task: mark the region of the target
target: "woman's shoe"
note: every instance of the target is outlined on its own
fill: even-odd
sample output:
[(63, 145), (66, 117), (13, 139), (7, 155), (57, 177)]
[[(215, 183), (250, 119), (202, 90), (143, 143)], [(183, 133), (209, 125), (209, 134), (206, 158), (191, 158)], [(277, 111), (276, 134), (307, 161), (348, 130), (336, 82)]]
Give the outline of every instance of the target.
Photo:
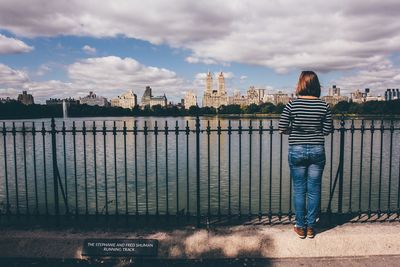
[(305, 229), (301, 227), (294, 226), (294, 231), (298, 236), (299, 238), (304, 239), (306, 236)]
[(314, 228), (310, 227), (307, 227), (307, 237), (310, 238), (314, 238), (315, 234), (315, 232)]

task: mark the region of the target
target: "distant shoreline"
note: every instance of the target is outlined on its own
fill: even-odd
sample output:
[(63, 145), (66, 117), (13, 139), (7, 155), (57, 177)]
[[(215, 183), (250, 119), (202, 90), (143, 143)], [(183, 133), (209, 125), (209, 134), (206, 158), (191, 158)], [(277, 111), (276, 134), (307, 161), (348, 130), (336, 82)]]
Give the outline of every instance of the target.
[[(281, 114), (203, 114), (198, 117), (209, 118), (234, 119), (279, 119)], [(376, 120), (386, 120), (391, 119), (396, 120), (400, 120), (400, 115), (374, 114), (344, 114), (344, 118), (348, 120), (350, 119), (361, 120), (359, 119)], [(194, 118), (197, 116), (185, 115), (179, 115), (175, 116), (171, 115), (137, 115), (133, 116), (121, 115), (105, 115), (101, 116), (71, 116), (67, 119), (80, 118), (97, 118), (120, 117), (145, 118), (150, 117), (158, 118), (167, 117), (175, 118), (186, 117), (190, 117)], [(52, 117), (40, 117), (32, 118), (34, 117), (18, 118), (14, 118), (0, 117), (0, 121), (10, 121), (40, 119), (46, 119), (50, 120)], [(342, 114), (333, 114), (334, 119), (338, 120), (341, 118)], [(53, 117), (55, 118), (63, 118), (58, 116)]]
[[(242, 118), (247, 119), (278, 119), (285, 106), (281, 104), (276, 105), (268, 103), (258, 105), (252, 104), (246, 107), (242, 107), (235, 105), (222, 106), (217, 109), (209, 107), (199, 107), (193, 106), (188, 109), (178, 108), (177, 106), (165, 107), (158, 105), (141, 109), (138, 106), (133, 109), (124, 109), (120, 107), (105, 107), (82, 105), (71, 105), (68, 111), (68, 118), (79, 118), (86, 117), (90, 118), (103, 117), (184, 117), (196, 117), (196, 115), (203, 117), (227, 119), (238, 119)], [(340, 102), (332, 107), (332, 114), (337, 119), (343, 115), (346, 119), (389, 119), (400, 120), (400, 100), (393, 101), (385, 102), (372, 101), (361, 104), (344, 102)], [(18, 102), (11, 102), (9, 103), (0, 103), (0, 120), (34, 119), (59, 118), (63, 117), (62, 105), (24, 105)]]
[[(203, 117), (212, 117), (231, 118), (267, 118), (278, 119), (280, 118), (280, 114), (222, 114), (216, 115), (203, 115)], [(396, 119), (400, 119), (400, 115), (375, 114), (343, 114), (343, 115), (345, 119)], [(334, 119), (340, 119), (342, 115), (342, 114), (333, 114)]]

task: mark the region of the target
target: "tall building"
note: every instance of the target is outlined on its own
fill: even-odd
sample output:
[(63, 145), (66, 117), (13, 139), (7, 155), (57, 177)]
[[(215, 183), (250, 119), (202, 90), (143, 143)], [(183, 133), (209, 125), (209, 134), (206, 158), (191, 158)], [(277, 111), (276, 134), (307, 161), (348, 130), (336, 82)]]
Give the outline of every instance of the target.
[(112, 99), (111, 102), (111, 106), (115, 106), (124, 108), (129, 109), (133, 109), (137, 104), (137, 97), (132, 90), (129, 90), (116, 98)]
[(27, 91), (23, 91), (22, 94), (19, 94), (17, 100), (19, 102), (20, 102), (25, 105), (30, 105), (34, 104), (34, 99), (32, 95), (27, 93)]
[(242, 107), (247, 105), (247, 97), (245, 95), (241, 95), (241, 94), (240, 90), (236, 90), (238, 89), (234, 90), (233, 96), (230, 96), (228, 99), (228, 104), (232, 104), (239, 105)]
[(247, 91), (247, 105), (254, 104), (260, 104), (259, 94), (258, 93), (254, 86), (250, 86), (248, 90)]
[(400, 93), (399, 89), (387, 89), (385, 92), (385, 100), (388, 101), (393, 100), (400, 99)]
[(203, 107), (212, 107), (217, 108), (223, 105), (227, 105), (228, 103), (228, 97), (225, 86), (225, 81), (224, 76), (222, 72), (218, 75), (218, 85), (217, 90), (213, 90), (213, 78), (211, 72), (207, 72), (206, 82), (206, 86), (203, 98)]
[(334, 85), (328, 89), (328, 96), (340, 96), (340, 88), (336, 87), (336, 85)]
[(98, 96), (91, 91), (88, 93), (90, 94), (85, 97), (79, 99), (81, 105), (82, 104), (86, 104), (90, 106), (95, 106), (108, 107), (109, 105), (109, 104), (106, 98), (101, 96)]
[(218, 90), (221, 96), (222, 95), (226, 95), (225, 84), (225, 80), (222, 72), (221, 72), (218, 77)]
[(165, 93), (163, 96), (159, 96), (151, 97), (149, 104), (150, 107), (157, 105), (159, 105), (163, 107), (166, 107), (167, 105), (167, 99)]
[(274, 103), (274, 95), (269, 93), (270, 94), (264, 94), (263, 99), (262, 97), (262, 102), (265, 103)]
[(167, 99), (165, 95), (165, 94), (162, 96), (153, 96), (152, 93), (152, 89), (150, 86), (146, 86), (145, 92), (144, 93), (141, 99), (141, 106), (143, 107), (147, 106), (151, 107), (155, 105), (161, 105), (162, 107), (166, 107), (167, 105)]
[(262, 88), (256, 88), (255, 90), (257, 91), (259, 103), (262, 103), (265, 95), (266, 89)]
[(365, 97), (369, 96), (370, 92), (370, 89), (369, 88), (365, 88), (364, 94), (364, 98)]
[(356, 103), (361, 103), (365, 102), (365, 98), (362, 92), (358, 89), (356, 91), (352, 92), (350, 97), (350, 101)]
[(273, 94), (274, 98), (274, 103), (275, 105), (280, 104), (284, 104), (286, 105), (290, 100), (290, 98), (288, 94), (281, 92), (283, 91), (278, 91), (277, 93)]
[[(179, 109), (185, 109), (185, 100), (183, 99), (181, 99), (180, 102), (178, 102), (175, 106)], [(168, 104), (171, 104), (173, 106), (175, 105), (171, 102)]]
[(197, 98), (196, 94), (192, 91), (187, 91), (184, 98), (184, 102), (183, 102), (186, 109), (188, 109), (192, 106), (197, 106)]
[(370, 90), (369, 88), (365, 88), (364, 95), (363, 93), (364, 99), (365, 102), (372, 101), (383, 101), (386, 99), (380, 95), (376, 96), (372, 95)]
[(150, 100), (152, 96), (152, 90), (150, 86), (146, 86), (145, 91), (141, 99), (141, 106), (146, 106), (150, 104)]
[(207, 93), (211, 94), (213, 89), (213, 78), (210, 72), (207, 73), (206, 84), (206, 93)]
[[(272, 103), (276, 105), (280, 103), (286, 104), (290, 101), (291, 97), (287, 94), (280, 91), (276, 93), (265, 93), (265, 89), (257, 89), (253, 86), (250, 86), (248, 90), (246, 95), (241, 95), (240, 90), (235, 90), (233, 96), (229, 98), (229, 104), (236, 104), (242, 106), (247, 106), (252, 104), (256, 104), (258, 105), (262, 103), (268, 103), (266, 102)], [(260, 93), (261, 92), (262, 96), (260, 99)]]
[(328, 89), (328, 95), (322, 97), (323, 100), (332, 106), (333, 106), (342, 101), (348, 101), (348, 97), (346, 96), (341, 96), (340, 89), (340, 88), (335, 85), (334, 85)]
[(364, 92), (363, 92), (358, 89), (350, 94), (350, 101), (356, 103), (363, 103), (369, 101), (384, 101), (387, 96), (386, 91), (385, 93), (385, 97), (384, 97), (380, 95), (376, 96), (372, 95), (370, 90), (369, 88), (365, 88)]

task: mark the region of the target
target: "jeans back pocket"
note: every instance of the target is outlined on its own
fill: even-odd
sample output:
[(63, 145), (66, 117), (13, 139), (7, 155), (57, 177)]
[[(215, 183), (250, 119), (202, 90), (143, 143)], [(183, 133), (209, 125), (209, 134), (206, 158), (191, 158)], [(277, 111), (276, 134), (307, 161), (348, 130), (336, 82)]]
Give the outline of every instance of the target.
[(318, 164), (325, 164), (326, 158), (325, 153), (325, 149), (324, 145), (316, 145), (309, 149), (309, 156), (311, 163)]

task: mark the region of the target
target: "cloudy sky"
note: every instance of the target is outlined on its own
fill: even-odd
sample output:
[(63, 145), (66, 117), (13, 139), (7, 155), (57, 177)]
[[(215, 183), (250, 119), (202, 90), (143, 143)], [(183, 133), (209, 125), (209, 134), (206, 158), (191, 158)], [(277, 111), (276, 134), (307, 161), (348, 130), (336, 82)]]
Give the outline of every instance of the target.
[(234, 0), (188, 1), (175, 0), (171, 1), (126, 1), (120, 0), (108, 1), (86, 0), (40, 1), (0, 0), (0, 97), (14, 96), (22, 90), (29, 90), (39, 103), (51, 97), (78, 97), (86, 95), (89, 89), (107, 97), (113, 97), (128, 89), (133, 89), (140, 98), (146, 85), (150, 85), (156, 95), (165, 93), (169, 99), (176, 101), (190, 89), (202, 94), (204, 73), (208, 71), (226, 73), (229, 93), (238, 88), (243, 92), (251, 85), (276, 90), (293, 91), (300, 71), (307, 69), (314, 70), (319, 74), (322, 85), (326, 88), (336, 83), (346, 93), (358, 88), (370, 87), (374, 94), (380, 94), (387, 88), (400, 88), (400, 0), (347, 0), (325, 1), (292, 0), (250, 1)]

